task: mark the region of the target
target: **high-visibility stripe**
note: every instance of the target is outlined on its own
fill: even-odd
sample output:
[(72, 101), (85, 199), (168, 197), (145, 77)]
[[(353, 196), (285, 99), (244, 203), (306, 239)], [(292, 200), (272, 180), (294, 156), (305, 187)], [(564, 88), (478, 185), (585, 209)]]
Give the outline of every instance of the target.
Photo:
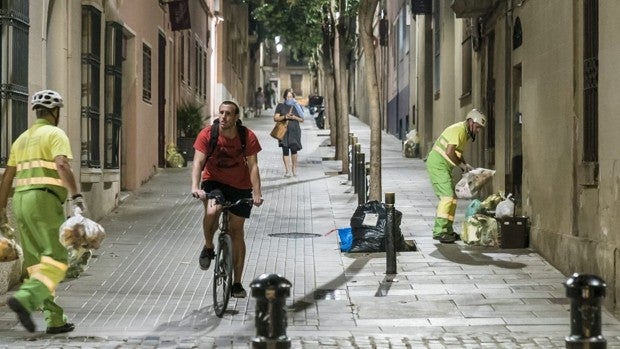
[(47, 276), (41, 272), (39, 271), (38, 271), (30, 275), (30, 277), (38, 280), (44, 284), (48, 289), (50, 292), (54, 292), (55, 289), (57, 285), (58, 284), (53, 281)]
[[(444, 149), (436, 145), (433, 148), (433, 150), (437, 152), (449, 162), (452, 166), (456, 166), (453, 161), (449, 158)], [(458, 158), (460, 158), (462, 157), (461, 152), (455, 150), (455, 152)]]
[(40, 270), (40, 264), (36, 264), (29, 267), (27, 269), (28, 274), (31, 275), (35, 273)]
[(452, 197), (445, 196), (447, 197), (441, 197), (438, 204), (436, 213), (436, 217), (446, 219), (453, 223), (455, 218), (453, 210), (456, 204), (456, 200)]
[(17, 171), (26, 170), (34, 168), (46, 168), (50, 169), (57, 170), (57, 167), (55, 162), (48, 161), (42, 160), (30, 160), (32, 161), (28, 161), (17, 164), (16, 169)]
[(46, 264), (51, 265), (63, 271), (64, 272), (66, 272), (68, 268), (68, 265), (61, 262), (55, 260), (50, 257), (46, 256), (42, 256), (41, 258), (41, 262)]
[(15, 178), (15, 184), (17, 188), (17, 186), (36, 185), (50, 185), (63, 186), (63, 183), (61, 179), (49, 177), (31, 177), (29, 178)]

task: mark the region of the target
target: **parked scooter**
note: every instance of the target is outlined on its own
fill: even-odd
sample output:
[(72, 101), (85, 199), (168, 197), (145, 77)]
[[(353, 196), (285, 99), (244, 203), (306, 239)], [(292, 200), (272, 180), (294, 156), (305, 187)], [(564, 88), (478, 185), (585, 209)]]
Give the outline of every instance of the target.
[(324, 129), (325, 125), (325, 108), (323, 104), (323, 96), (313, 95), (315, 96), (310, 96), (308, 108), (311, 115), (318, 114), (314, 117), (316, 125), (320, 129)]

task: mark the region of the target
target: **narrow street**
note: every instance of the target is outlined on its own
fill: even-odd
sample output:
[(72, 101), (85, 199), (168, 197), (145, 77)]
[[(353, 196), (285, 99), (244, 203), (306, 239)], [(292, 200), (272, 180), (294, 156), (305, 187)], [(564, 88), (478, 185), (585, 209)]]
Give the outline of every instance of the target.
[[(288, 335), (294, 348), (565, 348), (564, 340), (570, 333), (570, 302), (565, 296), (565, 276), (530, 249), (507, 250), (468, 246), (461, 242), (444, 246), (430, 237), (436, 201), (422, 159), (403, 158), (400, 140), (383, 133), (383, 193), (395, 192), (397, 210), (403, 213), (401, 228), (406, 240), (415, 240), (419, 251), (398, 253), (396, 280), (388, 281), (384, 253), (340, 253), (336, 228), (347, 227), (357, 205), (357, 195), (347, 183), (347, 176), (338, 174), (340, 163), (333, 160), (334, 148), (329, 146), (328, 131), (318, 129), (308, 113), (302, 127), (303, 150), (299, 154), (298, 177), (285, 178), (280, 149), (270, 135), (273, 110), (267, 110), (261, 118), (244, 119), (244, 124), (256, 132), (263, 148), (259, 157), (265, 205), (254, 209), (246, 225), (247, 254), (243, 282), (249, 298), (231, 300), (224, 318), (216, 317), (212, 308), (211, 285), (212, 271), (199, 270), (197, 259), (203, 240), (201, 231), (202, 207), (190, 194), (190, 168), (163, 169), (99, 223), (106, 229), (107, 237), (80, 278), (65, 280), (57, 290), (57, 300), (76, 327), (75, 331), (64, 335), (46, 335), (42, 314), (33, 314), (39, 331), (31, 334), (25, 331), (5, 304), (8, 294), (0, 297), (0, 348), (247, 348), (255, 334), (255, 300), (250, 295), (250, 282), (263, 273), (278, 273), (293, 284), (288, 300)], [(603, 334), (610, 348), (620, 348), (620, 321), (605, 310), (602, 316)], [(352, 116), (351, 131), (357, 135), (368, 160), (369, 128)], [(459, 231), (468, 201), (459, 200), (456, 227)]]

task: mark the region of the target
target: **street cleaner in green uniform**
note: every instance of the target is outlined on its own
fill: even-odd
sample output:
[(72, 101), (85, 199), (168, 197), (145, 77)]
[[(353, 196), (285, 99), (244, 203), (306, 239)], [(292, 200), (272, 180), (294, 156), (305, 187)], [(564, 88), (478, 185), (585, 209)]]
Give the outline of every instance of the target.
[(85, 211), (85, 207), (82, 195), (78, 193), (75, 179), (69, 161), (72, 157), (69, 139), (63, 130), (57, 127), (63, 102), (62, 98), (56, 91), (44, 90), (33, 95), (31, 102), (37, 117), (36, 122), (16, 139), (11, 148), (6, 168), (0, 186), (0, 225), (7, 222), (6, 208), (13, 181), (15, 185), (12, 205), (24, 255), (24, 263), (29, 275), (18, 290), (7, 301), (9, 308), (15, 312), (22, 325), (30, 332), (35, 332), (35, 324), (30, 316), (32, 311), (43, 310), (47, 326), (46, 332), (52, 334), (69, 332), (74, 329), (74, 324), (68, 323), (63, 310), (54, 300), (55, 292), (58, 285), (65, 277), (68, 266), (68, 254), (66, 248), (59, 242), (59, 228), (65, 219), (64, 204), (69, 193), (72, 200), (72, 211), (76, 206)]
[(453, 231), (453, 225), (457, 201), (454, 189), (454, 183), (452, 179), (452, 170), (456, 165), (465, 172), (469, 172), (472, 168), (463, 157), (464, 148), (468, 139), (475, 141), (475, 137), (486, 124), (486, 117), (476, 109), (472, 109), (467, 115), (465, 121), (456, 123), (446, 128), (437, 139), (427, 158), (426, 164), (430, 179), (435, 193), (439, 199), (433, 230), (433, 238), (443, 243), (453, 243), (460, 237)]

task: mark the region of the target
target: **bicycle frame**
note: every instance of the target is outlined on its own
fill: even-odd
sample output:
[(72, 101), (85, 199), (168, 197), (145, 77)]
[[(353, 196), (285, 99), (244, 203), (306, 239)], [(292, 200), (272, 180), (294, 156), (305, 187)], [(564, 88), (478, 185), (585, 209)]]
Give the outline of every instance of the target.
[(232, 283), (233, 266), (232, 251), (232, 241), (229, 232), (229, 209), (234, 206), (244, 203), (251, 203), (251, 199), (241, 199), (234, 203), (227, 202), (223, 202), (223, 198), (215, 196), (216, 204), (221, 205), (221, 216), (219, 225), (218, 244), (216, 249), (215, 264), (213, 269), (214, 273), (213, 282), (213, 304), (215, 313), (218, 317), (222, 317), (227, 307), (230, 296), (230, 290)]

